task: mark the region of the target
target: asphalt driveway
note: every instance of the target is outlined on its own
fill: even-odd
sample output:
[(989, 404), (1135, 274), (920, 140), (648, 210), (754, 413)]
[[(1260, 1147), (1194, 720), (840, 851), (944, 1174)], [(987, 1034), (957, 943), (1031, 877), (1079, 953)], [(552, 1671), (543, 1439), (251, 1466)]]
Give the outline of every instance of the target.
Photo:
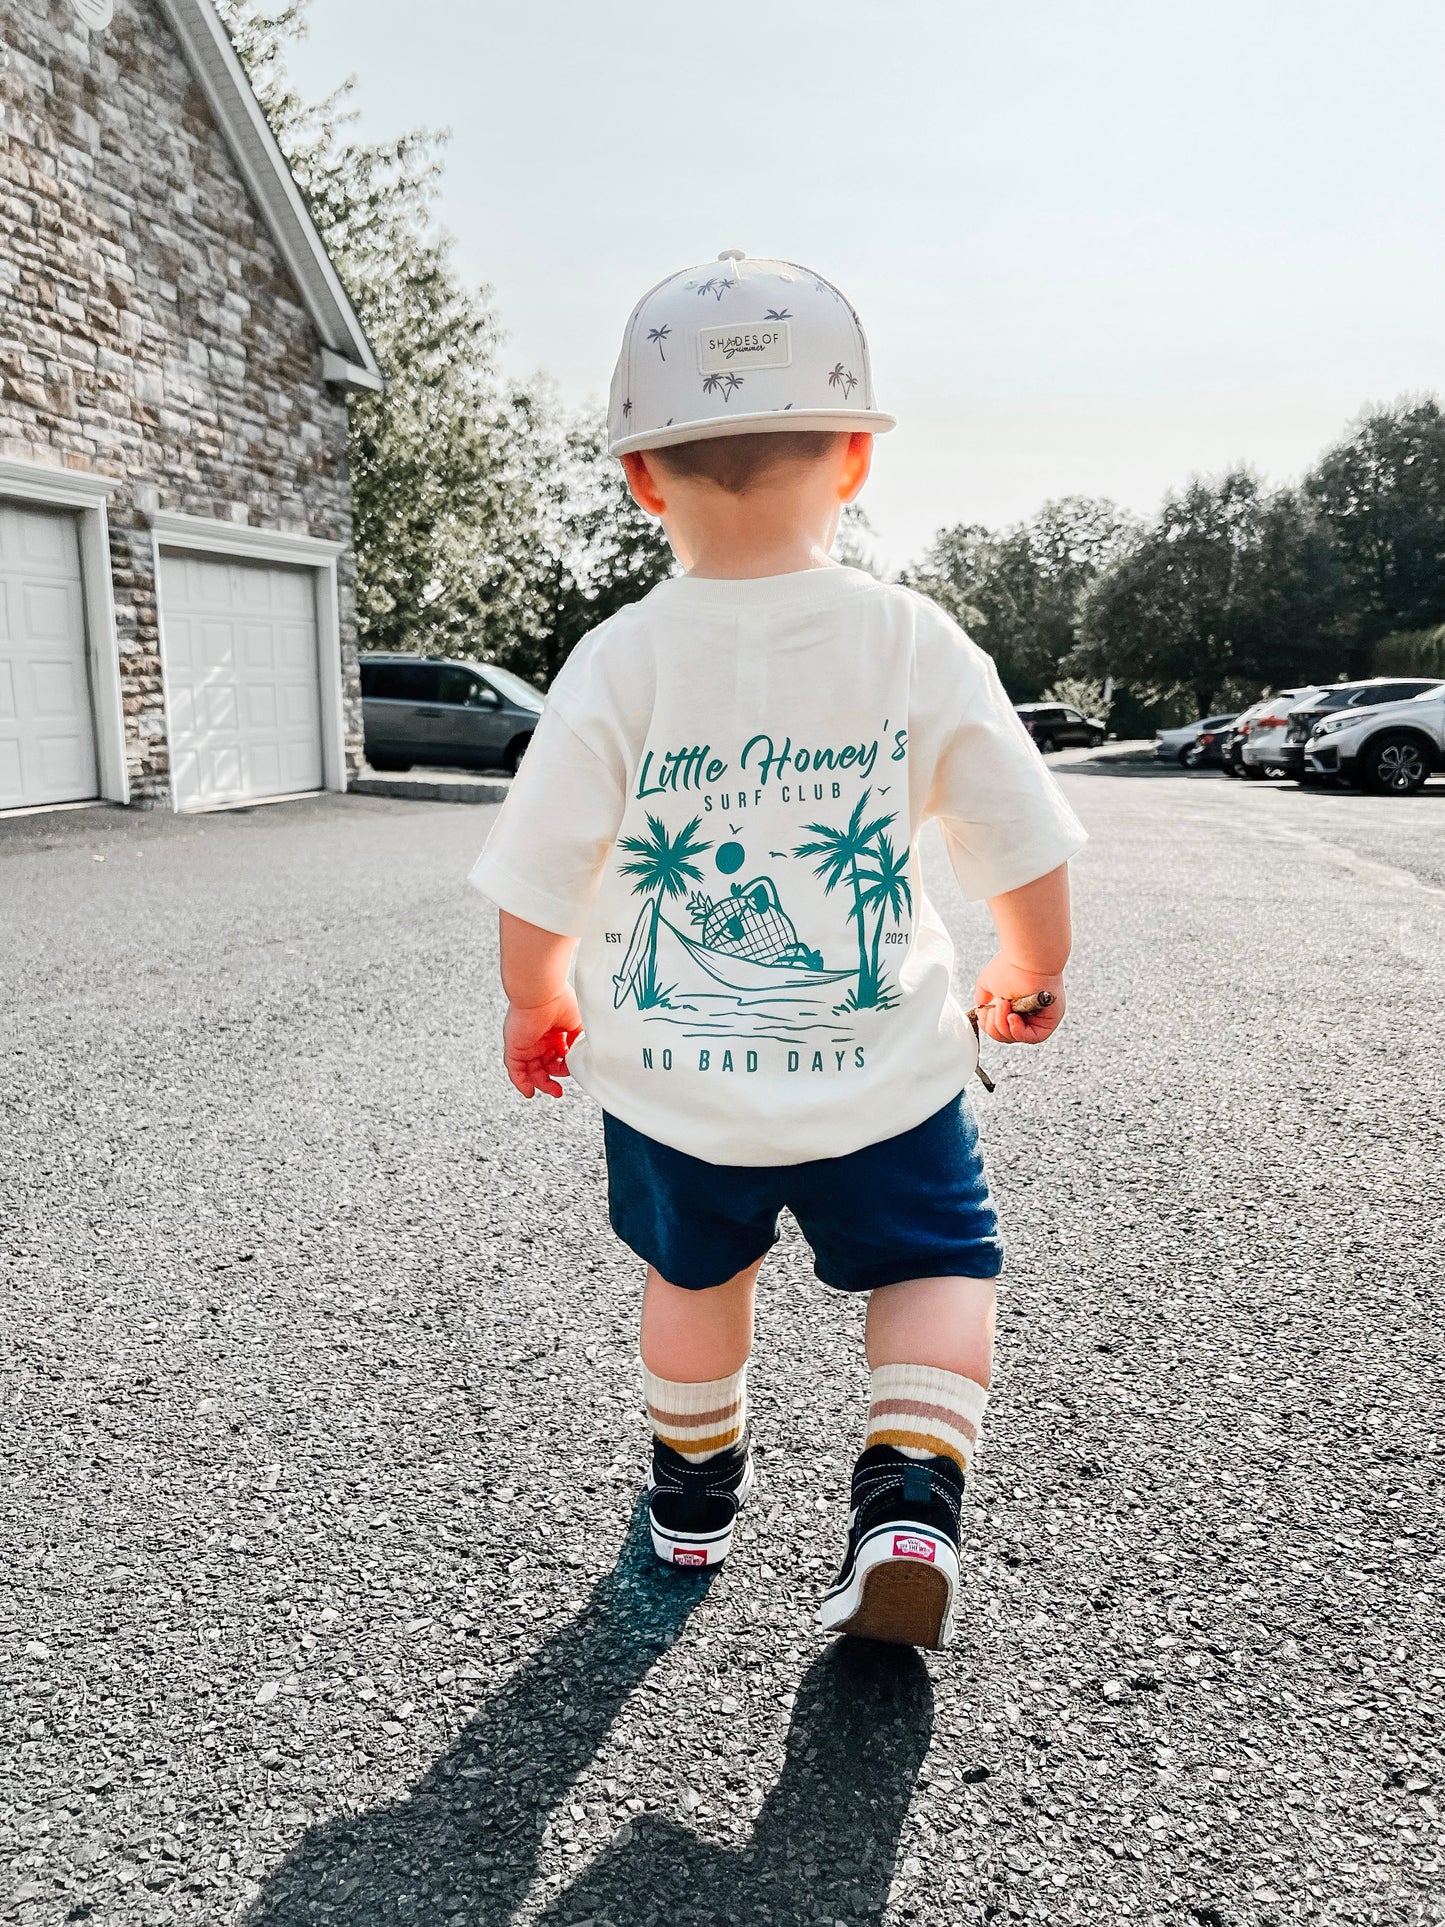
[[(966, 1529), (969, 1600), (960, 1644), (937, 1658), (824, 1645), (813, 1612), (839, 1551), (846, 1479), (862, 1421), (861, 1308), (823, 1295), (795, 1238), (765, 1276), (756, 1377), (761, 1486), (733, 1559), (711, 1582), (654, 1568), (633, 1518), (645, 1449), (634, 1382), (635, 1267), (606, 1234), (599, 1121), (584, 1101), (522, 1106), (499, 1073), (493, 920), (462, 883), (490, 810), (340, 797), (196, 819), (86, 812), (0, 824), (0, 1388), (4, 1401), (0, 1919), (28, 1923), (606, 1923), (1071, 1921), (1420, 1923), (1445, 1919), (1441, 1309), (1445, 1238), (1445, 792), (1409, 800), (1319, 795), (1081, 761), (1062, 774), (1095, 839), (1078, 863), (1081, 941), (1071, 1022), (1048, 1051), (991, 1055), (999, 1091), (976, 1099), (1012, 1245), (985, 1475)], [(970, 966), (984, 953), (980, 918), (935, 881)]]

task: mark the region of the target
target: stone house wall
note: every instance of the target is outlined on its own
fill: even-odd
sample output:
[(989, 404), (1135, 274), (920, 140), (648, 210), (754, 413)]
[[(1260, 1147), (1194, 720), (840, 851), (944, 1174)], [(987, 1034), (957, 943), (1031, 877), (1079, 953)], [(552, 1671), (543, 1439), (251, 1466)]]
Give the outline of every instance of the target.
[(118, 0), (108, 29), (87, 34), (66, 0), (0, 0), (0, 457), (41, 461), (121, 479), (109, 513), (128, 763), (134, 801), (162, 803), (169, 795), (153, 547), (144, 516), (158, 508), (347, 542), (338, 570), (348, 768), (360, 767), (361, 747), (344, 394), (322, 382), (321, 342), (166, 20), (148, 0)]

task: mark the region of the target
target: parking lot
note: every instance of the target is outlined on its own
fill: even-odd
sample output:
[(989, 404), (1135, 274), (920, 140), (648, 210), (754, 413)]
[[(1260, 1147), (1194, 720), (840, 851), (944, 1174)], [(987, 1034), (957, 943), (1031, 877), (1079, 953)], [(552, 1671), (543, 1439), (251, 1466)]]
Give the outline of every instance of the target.
[[(1441, 1919), (1445, 1705), (1441, 1284), (1445, 1238), (1445, 786), (1405, 798), (1243, 783), (1082, 752), (1057, 762), (1093, 840), (1076, 865), (1080, 937), (1068, 1025), (1047, 1051), (989, 1054), (999, 1090), (975, 1097), (1011, 1246), (984, 1475), (966, 1525), (966, 1628), (945, 1656), (829, 1651), (813, 1616), (841, 1546), (846, 1480), (862, 1422), (861, 1307), (824, 1297), (793, 1237), (764, 1275), (755, 1384), (761, 1484), (732, 1560), (710, 1583), (651, 1566), (633, 1528), (645, 1444), (634, 1373), (635, 1268), (606, 1232), (598, 1119), (584, 1102), (522, 1106), (499, 1072), (493, 921), (461, 883), (493, 812), (389, 797), (332, 797), (198, 819), (93, 811), (0, 824), (5, 1079), (0, 1084), (7, 1550), (2, 1919), (34, 1927), (63, 1922), (465, 1927), (832, 1922), (1424, 1923)], [(971, 970), (987, 937), (930, 856), (938, 901)]]

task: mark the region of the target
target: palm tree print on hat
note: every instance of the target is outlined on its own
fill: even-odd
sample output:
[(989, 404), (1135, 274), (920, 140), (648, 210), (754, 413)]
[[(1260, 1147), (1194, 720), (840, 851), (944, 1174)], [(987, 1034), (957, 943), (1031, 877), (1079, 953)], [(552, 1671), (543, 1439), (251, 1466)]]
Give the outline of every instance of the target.
[(710, 841), (699, 841), (700, 817), (695, 817), (675, 836), (670, 836), (664, 823), (657, 816), (648, 815), (649, 836), (620, 838), (618, 846), (632, 859), (620, 866), (620, 874), (633, 878), (633, 893), (648, 897), (633, 934), (633, 945), (642, 940), (646, 945), (645, 959), (633, 989), (639, 1008), (666, 1007), (670, 990), (658, 986), (656, 964), (658, 922), (664, 900), (683, 898), (688, 883), (703, 880), (695, 860), (713, 846)]
[(696, 285), (695, 291), (700, 296), (712, 293), (719, 302), (729, 283), (725, 277), (713, 277)]
[(649, 329), (647, 339), (658, 346), (660, 358), (665, 362), (665, 340), (670, 336), (671, 330), (669, 324), (663, 324), (659, 326)]
[(857, 379), (851, 370), (845, 370), (841, 361), (829, 372), (828, 381), (830, 386), (843, 388), (846, 399), (858, 384)]
[[(795, 857), (817, 859), (814, 873), (822, 879), (828, 895), (846, 881), (853, 900), (848, 920), (855, 923), (859, 954), (858, 981), (840, 1009), (890, 1008), (897, 1000), (885, 979), (879, 961), (882, 926), (889, 913), (900, 922), (904, 909), (911, 906), (911, 892), (906, 876), (907, 858), (898, 859), (885, 833), (896, 820), (895, 813), (864, 821), (872, 790), (863, 791), (844, 829), (816, 822), (806, 826), (815, 840), (794, 847)], [(866, 913), (876, 911), (876, 922), (870, 943)], [(859, 867), (871, 862), (875, 868)]]
[(622, 407), (622, 413), (624, 420), (629, 417), (632, 409), (632, 404), (630, 398), (625, 398)]
[(703, 377), (702, 389), (705, 394), (720, 392), (725, 403), (730, 401), (732, 393), (743, 384), (745, 378), (733, 373), (729, 372), (725, 374), (714, 373)]
[(764, 321), (777, 321), (788, 320), (792, 318), (789, 310), (783, 309), (768, 309), (763, 317)]

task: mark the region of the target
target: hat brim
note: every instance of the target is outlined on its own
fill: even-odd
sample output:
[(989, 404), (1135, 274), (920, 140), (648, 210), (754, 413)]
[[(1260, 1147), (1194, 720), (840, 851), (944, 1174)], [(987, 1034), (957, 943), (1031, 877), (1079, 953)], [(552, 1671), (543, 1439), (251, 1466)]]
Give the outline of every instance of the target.
[(856, 432), (885, 433), (896, 426), (896, 418), (884, 412), (856, 410), (841, 411), (770, 411), (752, 414), (737, 414), (640, 431), (610, 442), (609, 454), (615, 457), (630, 452), (652, 450), (743, 433), (796, 432)]

